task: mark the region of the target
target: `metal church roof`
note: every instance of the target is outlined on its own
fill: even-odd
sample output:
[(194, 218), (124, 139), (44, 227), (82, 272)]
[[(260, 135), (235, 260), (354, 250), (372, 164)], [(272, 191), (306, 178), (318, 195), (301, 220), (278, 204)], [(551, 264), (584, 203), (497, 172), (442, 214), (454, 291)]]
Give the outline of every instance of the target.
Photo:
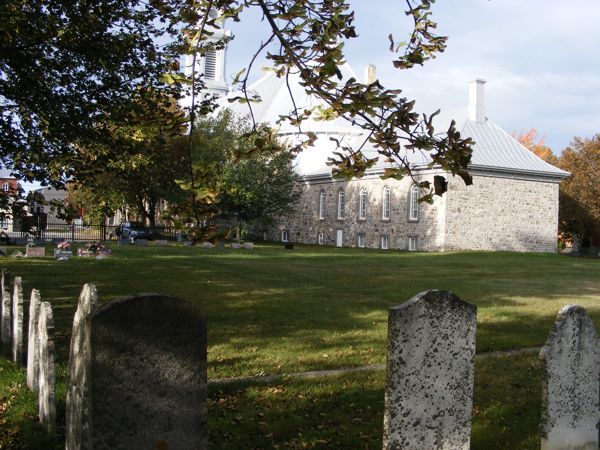
[[(534, 176), (557, 180), (567, 177), (569, 173), (555, 167), (539, 158), (496, 124), (487, 118), (484, 113), (483, 80), (475, 80), (471, 85), (469, 107), (440, 114), (435, 117), (434, 124), (436, 131), (446, 130), (453, 118), (456, 123), (456, 128), (463, 137), (471, 137), (474, 141), (472, 161), (469, 168), (481, 171), (500, 172), (517, 176)], [(298, 129), (286, 123), (276, 124), (281, 115), (289, 115), (295, 106), (300, 110), (322, 104), (321, 100), (306, 94), (298, 75), (290, 75), (288, 79), (276, 77), (274, 73), (269, 73), (248, 88), (251, 94), (257, 94), (262, 98), (261, 102), (252, 104), (255, 120), (279, 127), (278, 134), (292, 140)], [(363, 143), (365, 134), (360, 127), (352, 124), (341, 117), (331, 121), (321, 121), (309, 119), (302, 124), (302, 130), (315, 132), (319, 137), (315, 148), (307, 150), (308, 156), (301, 154), (297, 161), (296, 170), (299, 175), (307, 177), (326, 176), (331, 175), (331, 167), (326, 165), (327, 159), (335, 149), (329, 138), (342, 136), (348, 144), (358, 146)], [(429, 161), (427, 154), (407, 152), (408, 159), (415, 168), (426, 166)], [(220, 99), (221, 107), (226, 107), (241, 115), (249, 114), (248, 104), (229, 103), (224, 99)], [(340, 67), (344, 79), (357, 78), (354, 72), (347, 63)], [(366, 144), (364, 152), (368, 157), (373, 157), (377, 154), (372, 145)], [(387, 165), (380, 161), (373, 170), (381, 170)], [(232, 92), (228, 98), (241, 94)]]

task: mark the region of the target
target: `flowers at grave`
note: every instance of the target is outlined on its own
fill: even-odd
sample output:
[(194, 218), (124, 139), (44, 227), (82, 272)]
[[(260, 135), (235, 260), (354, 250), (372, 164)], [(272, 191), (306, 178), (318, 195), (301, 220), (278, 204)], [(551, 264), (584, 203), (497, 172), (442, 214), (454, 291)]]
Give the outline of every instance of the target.
[(91, 242), (86, 244), (86, 249), (89, 251), (93, 253), (100, 253), (104, 248), (100, 243), (96, 242)]
[(71, 244), (67, 241), (65, 240), (57, 244), (57, 249), (65, 251), (70, 250)]

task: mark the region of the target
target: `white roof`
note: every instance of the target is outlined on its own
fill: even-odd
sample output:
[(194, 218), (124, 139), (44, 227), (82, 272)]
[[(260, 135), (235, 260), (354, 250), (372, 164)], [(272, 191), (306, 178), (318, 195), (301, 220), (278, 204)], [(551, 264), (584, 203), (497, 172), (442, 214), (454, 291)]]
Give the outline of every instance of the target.
[[(555, 167), (540, 159), (497, 125), (486, 117), (480, 124), (469, 117), (468, 108), (440, 114), (434, 118), (434, 127), (438, 133), (447, 130), (452, 119), (456, 122), (456, 129), (460, 132), (462, 137), (470, 137), (475, 141), (470, 168), (485, 171), (512, 173), (516, 175), (532, 175), (557, 179), (565, 178), (569, 173)], [(263, 102), (251, 104), (256, 122), (264, 122), (279, 128), (279, 135), (291, 140), (298, 134), (298, 128), (286, 123), (276, 124), (281, 115), (289, 115), (296, 105), (299, 110), (323, 104), (321, 100), (307, 94), (301, 84), (298, 74), (290, 75), (287, 81), (285, 77), (279, 78), (273, 73), (269, 73), (249, 87), (250, 95), (258, 94)], [(312, 131), (319, 137), (315, 146), (302, 152), (296, 162), (296, 172), (302, 176), (329, 176), (332, 168), (326, 165), (327, 159), (336, 149), (330, 138), (343, 139), (345, 144), (357, 148), (363, 144), (366, 134), (359, 126), (354, 125), (342, 118), (329, 121), (305, 120), (302, 125), (303, 132)], [(407, 157), (411, 165), (417, 168), (425, 166), (430, 161), (426, 153), (407, 151)], [(249, 105), (237, 102), (231, 103), (224, 99), (220, 99), (221, 108), (229, 108), (239, 115), (249, 115)], [(357, 76), (347, 63), (340, 67), (344, 79)], [(372, 144), (366, 143), (363, 152), (367, 157), (376, 157), (377, 153)], [(382, 170), (387, 164), (380, 161), (373, 170)], [(227, 98), (232, 98), (241, 94), (238, 92), (229, 94)]]

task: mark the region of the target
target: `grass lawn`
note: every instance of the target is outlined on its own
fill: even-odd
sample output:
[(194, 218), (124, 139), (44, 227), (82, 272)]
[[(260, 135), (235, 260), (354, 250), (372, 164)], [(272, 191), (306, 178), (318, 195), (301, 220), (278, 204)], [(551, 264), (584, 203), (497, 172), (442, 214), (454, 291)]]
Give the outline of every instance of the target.
[[(208, 379), (269, 373), (288, 373), (385, 363), (388, 307), (404, 302), (415, 294), (431, 288), (449, 290), (478, 307), (477, 352), (543, 345), (558, 310), (567, 303), (584, 305), (600, 324), (600, 261), (552, 255), (477, 252), (436, 254), (424, 254), (298, 246), (290, 252), (278, 246), (260, 246), (251, 251), (149, 246), (145, 247), (115, 247), (111, 259), (56, 262), (49, 258), (28, 260), (2, 259), (1, 265), (22, 278), (27, 298), (32, 288), (40, 289), (43, 300), (51, 301), (54, 308), (60, 380), (63, 384), (72, 317), (81, 286), (86, 282), (96, 283), (102, 302), (139, 292), (158, 292), (189, 300), (204, 309), (208, 323)], [(257, 443), (254, 447), (372, 448), (381, 446), (383, 391), (383, 371), (310, 381), (289, 378), (279, 384), (212, 389), (209, 407), (212, 446), (238, 448)], [(539, 448), (538, 426), (540, 393), (539, 366), (535, 356), (508, 356), (509, 362), (487, 357), (478, 361), (473, 433), (473, 448)], [(27, 397), (11, 375), (10, 364), (0, 366), (0, 402), (14, 389), (18, 397), (4, 412), (0, 403), (0, 419), (20, 426), (12, 411), (21, 407), (18, 398)], [(361, 408), (363, 418), (350, 417), (356, 408)], [(233, 423), (236, 433), (228, 435)], [(488, 439), (498, 439), (491, 447)]]

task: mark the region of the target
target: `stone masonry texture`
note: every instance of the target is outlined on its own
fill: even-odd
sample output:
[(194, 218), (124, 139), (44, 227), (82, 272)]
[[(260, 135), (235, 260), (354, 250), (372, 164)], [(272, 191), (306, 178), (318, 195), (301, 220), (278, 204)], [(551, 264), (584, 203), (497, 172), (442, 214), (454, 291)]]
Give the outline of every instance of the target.
[(419, 450), (424, 449), (469, 449), (471, 429), (472, 396), (473, 391), (476, 320), (476, 306), (462, 301), (451, 293), (442, 291), (427, 291), (417, 295), (402, 305), (389, 308), (387, 369), (385, 397), (383, 449)]
[(552, 328), (547, 341), (540, 354), (543, 364), (542, 405), (542, 418), (540, 428), (542, 439), (541, 446), (542, 450), (597, 450), (599, 443), (598, 439), (600, 415), (599, 398), (600, 351), (594, 324), (584, 308), (576, 305), (569, 305), (561, 309)]
[[(324, 178), (301, 183), (302, 196), (293, 214), (280, 218), (267, 231), (267, 239), (280, 241), (282, 229), (288, 231), (290, 242), (317, 244), (319, 235), (323, 234), (323, 245), (335, 246), (337, 230), (343, 231), (343, 246), (357, 247), (358, 234), (364, 235), (365, 248), (380, 248), (382, 236), (386, 236), (390, 249), (407, 250), (409, 238), (416, 238), (418, 251), (489, 250), (535, 252), (555, 252), (558, 226), (558, 183), (542, 179), (510, 177), (483, 173), (473, 175), (473, 186), (465, 186), (461, 179), (446, 175), (449, 182), (448, 191), (443, 197), (435, 196), (433, 204), (419, 203), (419, 220), (411, 221), (408, 213), (410, 189), (413, 183), (411, 179), (395, 180), (383, 180), (377, 175), (370, 175), (347, 182)], [(391, 211), (389, 220), (383, 218), (383, 191), (386, 186), (391, 190)], [(367, 190), (367, 214), (364, 220), (359, 219), (359, 193), (362, 188)], [(345, 213), (343, 219), (337, 219), (338, 193), (341, 189), (345, 194)], [(325, 191), (325, 212), (323, 220), (319, 215), (319, 199), (321, 191)], [(420, 175), (419, 181), (432, 180), (434, 173)]]

